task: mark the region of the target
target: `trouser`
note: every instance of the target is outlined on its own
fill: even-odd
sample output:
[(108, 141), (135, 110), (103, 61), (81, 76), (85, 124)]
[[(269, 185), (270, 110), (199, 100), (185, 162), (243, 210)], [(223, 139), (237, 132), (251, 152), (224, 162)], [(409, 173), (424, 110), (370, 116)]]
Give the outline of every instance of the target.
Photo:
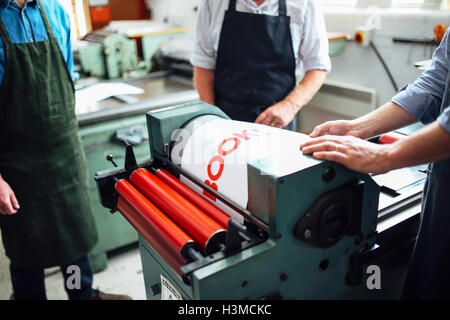
[(432, 164), (428, 171), (428, 178), (424, 188), (423, 207), (420, 227), (404, 286), (402, 298), (412, 300), (430, 300), (443, 299), (450, 300), (450, 185), (450, 159), (446, 159)]
[[(87, 254), (72, 263), (60, 267), (64, 280), (64, 286), (70, 300), (86, 300), (91, 296), (93, 291), (92, 287), (93, 277), (93, 273), (89, 254)], [(11, 262), (10, 267), (11, 279), (14, 292), (14, 296), (15, 300), (47, 300), (44, 277), (45, 279), (44, 270), (30, 270), (16, 267)]]

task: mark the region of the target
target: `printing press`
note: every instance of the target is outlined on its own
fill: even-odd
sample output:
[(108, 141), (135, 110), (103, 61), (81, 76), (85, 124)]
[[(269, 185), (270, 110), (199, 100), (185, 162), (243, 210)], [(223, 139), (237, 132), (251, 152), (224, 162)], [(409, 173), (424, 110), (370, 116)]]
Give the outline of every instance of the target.
[[(420, 176), (406, 187), (393, 190), (377, 184), (371, 176), (354, 172), (336, 163), (317, 160), (302, 154), (299, 145), (307, 136), (301, 134), (254, 124), (231, 121), (219, 108), (200, 102), (194, 102), (150, 111), (146, 113), (151, 159), (137, 164), (131, 144), (126, 146), (125, 166), (99, 172), (95, 176), (102, 205), (114, 212), (119, 211), (139, 234), (139, 242), (147, 299), (160, 299), (169, 292), (170, 299), (333, 299), (358, 297), (358, 290), (366, 290), (367, 266), (381, 259), (397, 249), (413, 244), (418, 222), (418, 209), (424, 176)], [(201, 153), (204, 157), (199, 162), (192, 159)], [(415, 213), (404, 213), (412, 208)]]

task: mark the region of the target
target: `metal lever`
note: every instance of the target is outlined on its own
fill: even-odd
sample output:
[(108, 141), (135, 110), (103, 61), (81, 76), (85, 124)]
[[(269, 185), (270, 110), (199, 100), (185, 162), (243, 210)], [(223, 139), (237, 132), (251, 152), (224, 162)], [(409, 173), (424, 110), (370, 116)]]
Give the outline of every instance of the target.
[(113, 159), (113, 155), (110, 154), (106, 156), (106, 160), (110, 162), (115, 166), (113, 167), (118, 167), (118, 166)]

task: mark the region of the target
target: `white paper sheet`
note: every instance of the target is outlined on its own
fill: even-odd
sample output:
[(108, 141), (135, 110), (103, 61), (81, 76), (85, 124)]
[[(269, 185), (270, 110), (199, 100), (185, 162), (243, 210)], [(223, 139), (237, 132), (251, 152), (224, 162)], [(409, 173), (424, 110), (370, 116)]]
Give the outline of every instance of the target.
[[(184, 147), (181, 163), (182, 168), (200, 180), (210, 185), (221, 194), (232, 200), (243, 208), (247, 208), (248, 196), (247, 163), (270, 158), (270, 172), (275, 172), (279, 175), (287, 175), (317, 163), (318, 161), (303, 155), (299, 147), (304, 142), (310, 138), (306, 135), (257, 124), (220, 119), (209, 122), (196, 129)], [(219, 201), (214, 201), (216, 205), (232, 216), (237, 217), (235, 213)], [(184, 179), (185, 183), (200, 193), (201, 189)]]
[(109, 98), (115, 96), (135, 95), (142, 94), (146, 91), (144, 89), (140, 88), (120, 82), (105, 82), (92, 85), (88, 87), (80, 89), (76, 91), (76, 108), (85, 110), (89, 111), (89, 108), (95, 105), (95, 103)]

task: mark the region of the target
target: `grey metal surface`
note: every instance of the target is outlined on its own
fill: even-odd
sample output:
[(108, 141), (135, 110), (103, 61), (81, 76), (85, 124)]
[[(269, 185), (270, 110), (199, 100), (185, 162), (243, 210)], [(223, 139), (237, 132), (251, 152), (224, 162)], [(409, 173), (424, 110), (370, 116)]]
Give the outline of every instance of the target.
[(88, 108), (77, 106), (76, 112), (78, 123), (82, 125), (101, 121), (114, 119), (137, 114), (142, 114), (150, 110), (162, 107), (188, 102), (195, 101), (199, 99), (198, 93), (195, 89), (191, 80), (174, 76), (160, 75), (155, 77), (151, 76), (143, 78), (124, 80), (125, 83), (141, 88), (145, 90), (143, 94), (130, 97), (136, 102), (130, 103), (126, 103), (116, 98), (112, 98), (96, 103)]

